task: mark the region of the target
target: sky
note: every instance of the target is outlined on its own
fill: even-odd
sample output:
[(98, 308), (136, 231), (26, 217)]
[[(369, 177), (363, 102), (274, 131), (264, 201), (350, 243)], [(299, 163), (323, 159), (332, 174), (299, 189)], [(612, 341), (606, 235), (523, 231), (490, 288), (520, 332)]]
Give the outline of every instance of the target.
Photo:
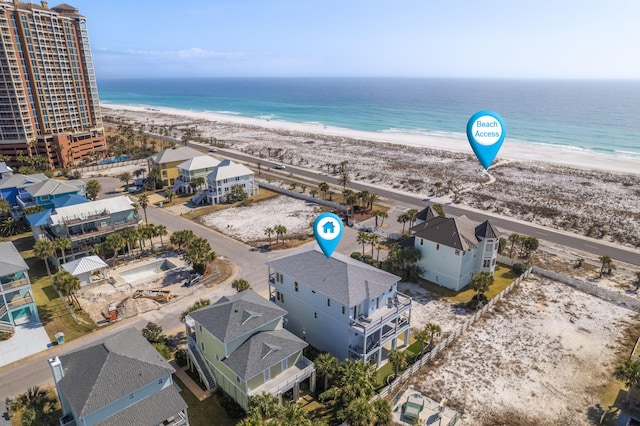
[[(147, 77), (452, 77), (475, 78), (598, 78), (620, 79), (640, 79), (640, 23), (640, 1), (512, 0), (458, 1), (434, 0), (154, 0), (66, 0), (87, 18), (97, 79)], [(60, 3), (49, 0), (50, 8)]]

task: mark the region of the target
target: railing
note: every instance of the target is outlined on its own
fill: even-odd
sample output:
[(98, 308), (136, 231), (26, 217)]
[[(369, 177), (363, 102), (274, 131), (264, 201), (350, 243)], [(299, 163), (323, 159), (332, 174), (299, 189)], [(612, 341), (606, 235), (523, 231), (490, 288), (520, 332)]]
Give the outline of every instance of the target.
[(201, 355), (197, 347), (197, 344), (194, 339), (188, 338), (187, 350), (191, 354), (196, 367), (202, 377), (206, 380), (208, 389), (215, 390), (216, 385), (215, 381), (215, 377), (209, 368), (206, 362)]
[(370, 321), (363, 320), (363, 318), (367, 318), (366, 316), (362, 316), (357, 319), (352, 319), (350, 323), (351, 327), (358, 327), (364, 330), (368, 329), (372, 329), (384, 324), (393, 318), (397, 316), (408, 309), (411, 305), (411, 298), (403, 294), (398, 292), (399, 299), (404, 299), (403, 301), (398, 300), (398, 302), (395, 306), (395, 310), (389, 313), (384, 315), (377, 319)]
[(115, 231), (129, 227), (134, 224), (138, 224), (139, 219), (135, 218), (112, 224), (101, 226), (87, 231), (69, 235), (69, 239), (73, 241), (81, 240), (83, 239), (92, 237), (106, 233)]
[(2, 321), (0, 321), (0, 332), (10, 333), (14, 333), (15, 332), (15, 328), (13, 324), (8, 322)]
[(510, 293), (520, 282), (528, 277), (532, 272), (533, 268), (531, 266), (528, 270), (515, 280), (506, 288), (487, 303), (484, 307), (479, 310), (461, 326), (444, 340), (434, 347), (430, 352), (426, 354), (409, 369), (404, 372), (401, 376), (397, 378), (390, 384), (381, 390), (373, 399), (377, 399), (388, 395), (397, 387), (423, 367), (427, 363), (435, 358), (473, 324), (485, 313), (493, 308), (496, 303)]
[(5, 292), (15, 289), (20, 287), (27, 286), (30, 284), (28, 280), (26, 278), (22, 278), (11, 282), (10, 283), (2, 284), (0, 286), (2, 291)]
[(14, 299), (9, 302), (7, 302), (6, 306), (10, 309), (22, 306), (34, 302), (33, 298), (30, 296), (25, 296), (20, 298)]
[[(296, 383), (300, 383), (311, 375), (315, 370), (314, 364), (310, 360), (303, 356), (301, 356), (300, 360), (295, 364), (303, 367), (300, 372), (288, 379), (284, 382), (280, 384), (276, 387), (268, 389), (269, 392), (274, 395), (278, 395), (285, 392), (293, 387)], [(248, 395), (252, 395), (252, 391), (249, 391)]]

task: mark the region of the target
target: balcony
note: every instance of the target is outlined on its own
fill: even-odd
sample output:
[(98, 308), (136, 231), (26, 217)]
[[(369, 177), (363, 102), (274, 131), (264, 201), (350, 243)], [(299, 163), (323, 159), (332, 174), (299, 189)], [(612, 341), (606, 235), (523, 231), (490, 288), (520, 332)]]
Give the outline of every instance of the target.
[(411, 308), (411, 298), (397, 291), (395, 298), (389, 300), (386, 306), (377, 309), (369, 316), (362, 315), (356, 319), (352, 319), (350, 322), (350, 326), (356, 331), (363, 334), (369, 334), (383, 326), (389, 322), (400, 316)]
[(5, 306), (9, 309), (12, 309), (17, 308), (23, 306), (27, 304), (34, 303), (34, 299), (29, 295), (26, 296), (12, 299), (12, 300), (7, 302)]
[(24, 286), (28, 286), (30, 285), (29, 281), (25, 278), (23, 278), (7, 283), (2, 284), (1, 283), (0, 288), (2, 292), (7, 292)]
[(82, 228), (82, 231), (73, 233), (69, 232), (69, 238), (72, 242), (82, 240), (88, 239), (105, 234), (110, 233), (124, 229), (133, 226), (137, 225), (139, 223), (139, 219), (135, 218), (112, 224), (107, 224), (100, 226), (88, 229)]
[(263, 392), (267, 392), (276, 396), (285, 392), (294, 387), (295, 384), (303, 381), (310, 377), (315, 371), (315, 366), (310, 360), (303, 356), (301, 356), (299, 361), (293, 366), (288, 368), (270, 380), (253, 389), (249, 390), (248, 395), (250, 396), (259, 394)]

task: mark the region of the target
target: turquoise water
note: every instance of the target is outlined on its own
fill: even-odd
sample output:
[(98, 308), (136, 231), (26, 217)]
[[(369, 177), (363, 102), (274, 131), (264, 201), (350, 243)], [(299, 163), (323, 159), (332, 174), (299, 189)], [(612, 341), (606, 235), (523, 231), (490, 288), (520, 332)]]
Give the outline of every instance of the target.
[(548, 144), (576, 149), (640, 158), (640, 81), (576, 80), (481, 80), (459, 79), (313, 78), (212, 78), (208, 79), (149, 79), (99, 80), (100, 101), (105, 105), (112, 104), (164, 107), (294, 122), (313, 123), (365, 131), (418, 133), (441, 136), (464, 137), (467, 120), (476, 112), (487, 108), (502, 115), (507, 128), (507, 139), (539, 145)]

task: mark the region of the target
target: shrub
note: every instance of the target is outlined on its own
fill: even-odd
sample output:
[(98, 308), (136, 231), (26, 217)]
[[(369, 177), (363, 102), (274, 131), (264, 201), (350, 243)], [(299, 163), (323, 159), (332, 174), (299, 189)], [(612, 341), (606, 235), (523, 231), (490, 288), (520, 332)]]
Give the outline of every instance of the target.
[(526, 270), (526, 266), (524, 264), (520, 263), (514, 263), (511, 267), (511, 272), (517, 276), (519, 276), (523, 274)]
[(368, 255), (364, 255), (363, 257), (362, 255), (361, 261), (370, 265), (372, 265), (374, 261), (374, 259), (372, 256)]
[(178, 366), (183, 367), (187, 365), (187, 354), (186, 350), (182, 349), (179, 349), (175, 352), (174, 357), (175, 361)]
[(246, 416), (245, 412), (241, 406), (219, 387), (218, 387), (216, 391), (217, 395), (218, 395), (220, 404), (228, 415), (233, 418), (238, 419), (242, 418)]
[(351, 253), (350, 257), (356, 260), (362, 260), (362, 254), (360, 252), (356, 251)]
[(472, 297), (472, 298), (467, 304), (468, 309), (477, 310), (481, 308), (488, 303), (488, 298), (483, 294), (477, 294)]
[(172, 356), (170, 350), (165, 343), (152, 343), (152, 345), (162, 356), (164, 358), (167, 360), (170, 360)]

